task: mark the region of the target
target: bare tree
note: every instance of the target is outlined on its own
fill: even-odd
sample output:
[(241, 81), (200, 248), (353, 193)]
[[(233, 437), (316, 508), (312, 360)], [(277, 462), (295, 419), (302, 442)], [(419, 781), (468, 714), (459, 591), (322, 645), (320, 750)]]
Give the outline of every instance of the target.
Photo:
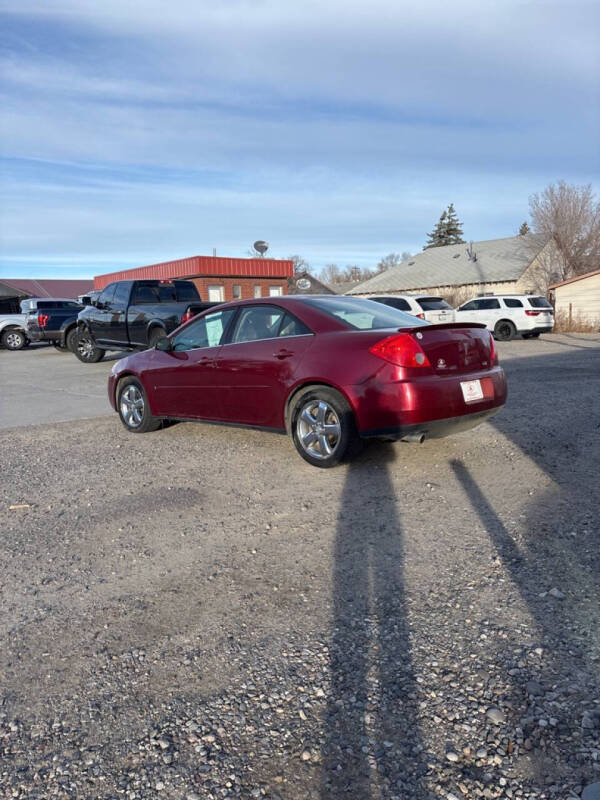
[(377, 265), (377, 272), (379, 273), (387, 270), (400, 264), (402, 260), (402, 258), (399, 254), (392, 252), (380, 260)]
[(333, 284), (342, 282), (344, 280), (341, 270), (337, 264), (333, 263), (327, 265), (320, 271), (319, 279), (328, 284)]
[(408, 261), (412, 258), (412, 254), (411, 253), (407, 251), (403, 251), (401, 255), (401, 261), (404, 262)]
[(288, 259), (292, 261), (294, 269), (294, 274), (298, 274), (309, 270), (310, 266), (308, 262), (303, 258), (296, 254), (288, 256)]
[(546, 187), (540, 194), (533, 194), (529, 199), (530, 212), (534, 232), (546, 235), (553, 238), (557, 247), (560, 261), (558, 281), (589, 271), (600, 257), (600, 203), (595, 198), (591, 184), (584, 186), (569, 185), (564, 180)]

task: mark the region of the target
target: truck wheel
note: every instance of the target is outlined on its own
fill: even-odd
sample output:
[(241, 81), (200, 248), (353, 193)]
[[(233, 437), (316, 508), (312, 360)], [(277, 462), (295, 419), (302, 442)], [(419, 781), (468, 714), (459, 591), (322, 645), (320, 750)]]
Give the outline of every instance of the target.
[(74, 353), (79, 360), (85, 363), (98, 363), (104, 356), (106, 351), (96, 346), (89, 332), (85, 331), (78, 335), (77, 338)]
[(138, 433), (143, 433), (155, 431), (161, 426), (161, 420), (152, 415), (143, 386), (137, 378), (127, 377), (120, 382), (117, 391), (117, 409), (123, 425), (131, 432)]
[(161, 328), (154, 328), (150, 333), (148, 343), (148, 348), (151, 349), (155, 348), (156, 344), (158, 340), (166, 335), (166, 332)]
[(1, 341), (4, 347), (9, 350), (21, 350), (25, 345), (27, 340), (25, 335), (21, 330), (14, 328), (3, 331), (1, 338)]
[(74, 353), (75, 351), (77, 340), (77, 328), (72, 328), (68, 333), (65, 339), (66, 345), (68, 350)]

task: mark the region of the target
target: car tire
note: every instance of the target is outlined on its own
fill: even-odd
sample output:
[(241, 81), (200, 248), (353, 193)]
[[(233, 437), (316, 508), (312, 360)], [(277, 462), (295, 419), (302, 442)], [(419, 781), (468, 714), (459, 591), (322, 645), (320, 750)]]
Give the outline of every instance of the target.
[(161, 425), (161, 420), (152, 415), (144, 388), (140, 381), (133, 377), (125, 377), (118, 385), (116, 395), (118, 414), (125, 428), (129, 431), (135, 433), (145, 433), (157, 430)]
[(66, 346), (68, 350), (74, 353), (77, 341), (77, 328), (72, 328), (67, 334), (65, 338)]
[(540, 336), (540, 332), (530, 332), (528, 333), (524, 333), (523, 336), (524, 339), (538, 338)]
[(11, 328), (3, 332), (1, 338), (2, 345), (9, 350), (21, 350), (26, 344), (27, 340), (24, 332), (15, 328)]
[(74, 353), (77, 358), (84, 363), (98, 363), (104, 356), (106, 351), (103, 349), (96, 346), (89, 332), (85, 331), (82, 333), (77, 335)]
[(357, 455), (362, 448), (363, 443), (358, 434), (352, 409), (345, 398), (337, 391), (327, 386), (311, 386), (299, 392), (293, 400), (290, 410), (290, 428), (295, 447), (302, 458), (312, 465), (321, 468), (330, 468)]
[(57, 351), (65, 353), (68, 352), (68, 348), (65, 343), (64, 345), (59, 342), (54, 342), (52, 343), (54, 347)]
[(500, 341), (509, 341), (513, 339), (516, 333), (516, 327), (510, 320), (501, 320), (496, 323), (494, 330), (494, 338)]

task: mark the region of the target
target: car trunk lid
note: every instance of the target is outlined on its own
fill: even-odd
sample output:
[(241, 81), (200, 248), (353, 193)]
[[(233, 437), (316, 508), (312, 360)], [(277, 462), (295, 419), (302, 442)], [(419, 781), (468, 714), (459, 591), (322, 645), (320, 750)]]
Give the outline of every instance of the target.
[(464, 323), (446, 323), (415, 328), (408, 330), (400, 329), (404, 332), (409, 332), (417, 341), (427, 357), (433, 370), (438, 374), (459, 374), (488, 369), (493, 365), (493, 345), (490, 334), (483, 325)]

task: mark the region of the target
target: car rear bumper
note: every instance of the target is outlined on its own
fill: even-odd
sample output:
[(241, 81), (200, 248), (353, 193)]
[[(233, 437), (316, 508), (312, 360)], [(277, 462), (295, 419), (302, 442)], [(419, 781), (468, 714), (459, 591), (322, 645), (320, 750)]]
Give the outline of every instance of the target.
[(422, 435), (424, 439), (437, 438), (443, 438), (450, 435), (472, 429), (496, 414), (501, 410), (502, 406), (461, 416), (408, 425), (404, 425), (388, 428), (383, 428), (360, 432), (361, 438), (383, 438), (399, 440), (411, 436), (416, 437)]
[[(489, 369), (463, 374), (444, 375), (434, 374), (404, 380), (384, 382), (369, 381), (363, 386), (349, 387), (359, 434), (365, 436), (393, 435), (394, 431), (399, 432), (416, 430), (428, 426), (434, 431), (433, 423), (439, 423), (438, 430), (455, 428), (462, 419), (471, 418), (474, 422), (466, 427), (472, 427), (478, 423), (478, 418), (496, 412), (506, 403), (507, 387), (504, 372), (500, 366)], [(485, 396), (473, 402), (466, 402), (464, 398), (461, 383), (479, 379)]]

